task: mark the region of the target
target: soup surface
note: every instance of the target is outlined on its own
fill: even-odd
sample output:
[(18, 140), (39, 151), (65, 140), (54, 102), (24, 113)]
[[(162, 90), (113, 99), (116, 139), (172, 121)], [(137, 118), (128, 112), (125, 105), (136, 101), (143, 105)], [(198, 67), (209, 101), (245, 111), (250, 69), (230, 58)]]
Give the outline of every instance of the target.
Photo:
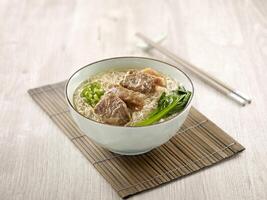
[[(81, 114), (87, 118), (103, 123), (114, 125), (127, 126), (142, 126), (154, 124), (168, 119), (181, 111), (186, 105), (192, 92), (187, 91), (176, 81), (170, 77), (149, 68), (145, 68), (143, 69), (128, 69), (103, 72), (90, 77), (81, 84), (76, 90), (73, 98), (75, 109)], [(173, 108), (170, 109), (171, 103)]]

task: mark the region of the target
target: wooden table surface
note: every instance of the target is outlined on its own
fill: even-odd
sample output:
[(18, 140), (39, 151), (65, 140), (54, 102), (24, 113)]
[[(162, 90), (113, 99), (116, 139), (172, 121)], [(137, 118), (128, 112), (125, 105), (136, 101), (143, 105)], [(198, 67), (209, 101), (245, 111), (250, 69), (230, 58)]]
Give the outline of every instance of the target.
[(177, 54), (202, 68), (252, 97), (253, 103), (246, 107), (241, 107), (192, 76), (196, 89), (195, 106), (247, 148), (244, 152), (232, 159), (200, 172), (150, 191), (132, 197), (132, 199), (215, 199), (219, 200), (230, 199), (267, 199), (267, 51), (267, 0), (221, 0), (217, 1), (207, 0), (197, 1), (169, 0), (147, 1), (125, 0), (38, 0), (0, 0), (0, 7), (0, 162), (0, 199), (6, 200), (15, 199), (98, 199), (120, 199), (111, 187), (73, 145), (34, 103), (26, 92), (29, 88), (64, 80), (80, 67), (99, 59), (116, 56), (131, 55), (152, 56), (165, 60), (163, 56), (155, 52), (151, 55), (147, 55), (135, 46), (137, 40), (134, 35), (135, 31), (140, 31), (151, 37), (164, 33), (169, 34), (163, 44)]

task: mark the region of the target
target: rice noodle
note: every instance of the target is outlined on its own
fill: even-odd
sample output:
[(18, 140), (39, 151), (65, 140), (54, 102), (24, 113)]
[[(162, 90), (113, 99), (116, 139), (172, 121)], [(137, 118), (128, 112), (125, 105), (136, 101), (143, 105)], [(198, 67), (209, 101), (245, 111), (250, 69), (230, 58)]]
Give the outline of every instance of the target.
[[(83, 89), (84, 86), (88, 84), (93, 82), (97, 82), (101, 83), (102, 88), (106, 91), (113, 85), (115, 84), (119, 84), (124, 77), (128, 70), (126, 71), (121, 70), (119, 71), (109, 71), (102, 73), (96, 75), (89, 78), (80, 85), (76, 90), (73, 97), (74, 105), (77, 111), (84, 116), (93, 120), (100, 122), (102, 122), (100, 117), (94, 113), (94, 109), (90, 105), (86, 103), (85, 98), (81, 97), (81, 93)], [(152, 94), (145, 95), (144, 104), (144, 108), (143, 106), (142, 110), (138, 111), (132, 113), (132, 118), (130, 122), (126, 124), (126, 126), (134, 122), (139, 121), (147, 117), (150, 112), (157, 107), (157, 103), (163, 91), (167, 92), (167, 93), (178, 88), (178, 83), (173, 79), (163, 74), (160, 75), (166, 80), (166, 88), (161, 87), (157, 87), (155, 92)]]

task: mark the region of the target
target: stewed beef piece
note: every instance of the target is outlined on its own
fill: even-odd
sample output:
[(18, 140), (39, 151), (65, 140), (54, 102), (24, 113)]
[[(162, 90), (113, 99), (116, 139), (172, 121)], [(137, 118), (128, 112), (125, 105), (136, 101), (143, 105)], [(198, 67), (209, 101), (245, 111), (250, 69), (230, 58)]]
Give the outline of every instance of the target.
[(166, 85), (164, 78), (160, 77), (160, 75), (155, 71), (149, 68), (146, 69), (142, 71), (131, 70), (126, 74), (124, 78), (120, 83), (122, 86), (130, 90), (143, 93), (143, 94), (147, 94), (155, 92), (157, 86), (165, 87)]
[(130, 121), (131, 117), (130, 113), (125, 102), (120, 99), (117, 95), (112, 93), (107, 93), (109, 94), (105, 94), (95, 107), (94, 110), (95, 113), (99, 115), (104, 123), (115, 125), (124, 125), (128, 122)]
[(162, 77), (160, 73), (155, 70), (154, 70), (150, 68), (146, 68), (141, 71), (141, 72), (151, 75), (154, 79), (155, 84), (162, 87), (166, 87), (166, 80)]
[(135, 70), (131, 70), (126, 74), (124, 78), (120, 83), (122, 86), (126, 88), (134, 91), (139, 92), (146, 94), (151, 93), (155, 91), (155, 87), (156, 85), (153, 77), (145, 73), (140, 72)]
[(138, 111), (142, 109), (144, 105), (144, 94), (139, 93), (141, 92), (136, 92), (125, 88), (119, 85), (113, 85), (109, 91), (115, 94), (126, 103), (128, 108), (129, 108), (133, 111)]

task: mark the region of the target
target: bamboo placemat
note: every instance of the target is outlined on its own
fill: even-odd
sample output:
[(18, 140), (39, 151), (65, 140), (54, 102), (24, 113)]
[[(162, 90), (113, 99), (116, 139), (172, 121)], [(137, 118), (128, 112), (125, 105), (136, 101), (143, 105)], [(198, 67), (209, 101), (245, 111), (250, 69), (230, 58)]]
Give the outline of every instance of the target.
[(72, 119), (65, 101), (64, 92), (65, 81), (59, 83), (28, 90), (28, 92), (34, 100), (46, 113), (60, 129), (73, 143), (94, 166), (98, 171), (111, 185), (121, 198), (125, 198), (138, 193), (152, 188), (192, 173), (209, 166), (213, 165), (242, 151), (244, 147), (227, 134), (194, 108), (192, 108), (188, 117), (182, 127), (172, 139), (163, 145), (145, 154), (136, 156), (124, 156), (109, 152), (95, 144), (83, 133), (78, 128)]

